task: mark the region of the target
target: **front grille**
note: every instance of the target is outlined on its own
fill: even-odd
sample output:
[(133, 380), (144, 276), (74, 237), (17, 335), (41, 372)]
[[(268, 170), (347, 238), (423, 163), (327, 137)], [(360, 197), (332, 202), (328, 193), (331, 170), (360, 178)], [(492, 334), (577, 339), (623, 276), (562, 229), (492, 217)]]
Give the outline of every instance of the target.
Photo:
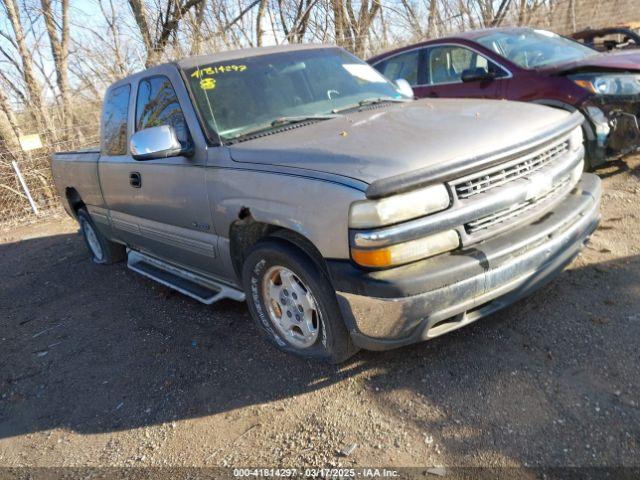
[(525, 202), (518, 203), (506, 209), (504, 209), (465, 224), (465, 229), (468, 235), (473, 235), (488, 229), (496, 227), (517, 217), (545, 203), (549, 202), (563, 192), (570, 182), (571, 177), (569, 176), (555, 184), (552, 189), (537, 197), (535, 197)]
[(543, 168), (561, 157), (569, 151), (569, 139), (547, 148), (526, 159), (519, 159), (513, 162), (502, 165), (456, 182), (453, 185), (458, 198), (461, 199), (466, 199), (517, 179), (523, 177)]

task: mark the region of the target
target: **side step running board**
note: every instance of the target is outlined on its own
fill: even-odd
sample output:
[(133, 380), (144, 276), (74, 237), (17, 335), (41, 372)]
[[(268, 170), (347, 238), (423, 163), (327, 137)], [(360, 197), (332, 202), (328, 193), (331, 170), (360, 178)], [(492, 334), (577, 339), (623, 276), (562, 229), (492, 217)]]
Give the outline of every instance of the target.
[(133, 250), (127, 250), (128, 255), (127, 264), (128, 268), (163, 285), (176, 290), (198, 301), (208, 305), (212, 304), (224, 298), (228, 298), (241, 302), (245, 300), (245, 294), (237, 289), (214, 281)]

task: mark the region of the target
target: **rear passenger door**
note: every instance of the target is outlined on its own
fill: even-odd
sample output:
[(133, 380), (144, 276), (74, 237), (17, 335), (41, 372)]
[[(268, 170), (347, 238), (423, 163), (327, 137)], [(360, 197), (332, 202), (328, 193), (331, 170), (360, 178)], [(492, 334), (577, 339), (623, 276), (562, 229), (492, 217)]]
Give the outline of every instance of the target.
[[(469, 48), (459, 45), (448, 44), (431, 46), (423, 50), (423, 69), (421, 73), (422, 83), (415, 89), (416, 97), (440, 97), (499, 98), (503, 95), (501, 79), (510, 76), (507, 71), (483, 55)], [(493, 73), (494, 79), (477, 81), (463, 82), (462, 77), (465, 72)]]
[(99, 210), (91, 211), (92, 218), (100, 225), (108, 224), (110, 228), (110, 233), (116, 240), (126, 243), (130, 241), (129, 232), (114, 228), (109, 209), (109, 205), (104, 194), (105, 186), (100, 174), (104, 165), (118, 164), (127, 160), (128, 149), (127, 145), (129, 114), (131, 95), (131, 86), (128, 82), (112, 86), (105, 94), (101, 122), (101, 139), (100, 154), (97, 167), (99, 179), (106, 210)]
[[(216, 247), (217, 238), (213, 230), (205, 179), (206, 154), (198, 150), (190, 157), (178, 156), (140, 161), (134, 160), (126, 143), (123, 149), (127, 153), (100, 159), (99, 168), (103, 194), (109, 207), (113, 229), (133, 248), (192, 269), (207, 272), (215, 270)], [(129, 138), (136, 131), (155, 126), (172, 125), (183, 147), (194, 143), (191, 131), (199, 127), (195, 124), (189, 125), (184, 113), (184, 105), (190, 106), (186, 91), (181, 91), (183, 98), (179, 98), (174, 85), (182, 81), (176, 70), (175, 74), (150, 75), (133, 82), (131, 86), (135, 93), (129, 102), (128, 125)]]

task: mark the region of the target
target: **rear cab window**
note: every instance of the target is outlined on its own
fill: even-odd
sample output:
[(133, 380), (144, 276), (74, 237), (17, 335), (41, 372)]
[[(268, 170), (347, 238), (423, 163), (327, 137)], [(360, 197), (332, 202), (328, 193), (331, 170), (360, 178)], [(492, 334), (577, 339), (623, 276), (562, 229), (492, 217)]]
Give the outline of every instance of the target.
[(101, 154), (108, 156), (127, 155), (127, 124), (131, 86), (127, 84), (110, 89), (105, 98), (102, 121), (102, 131)]

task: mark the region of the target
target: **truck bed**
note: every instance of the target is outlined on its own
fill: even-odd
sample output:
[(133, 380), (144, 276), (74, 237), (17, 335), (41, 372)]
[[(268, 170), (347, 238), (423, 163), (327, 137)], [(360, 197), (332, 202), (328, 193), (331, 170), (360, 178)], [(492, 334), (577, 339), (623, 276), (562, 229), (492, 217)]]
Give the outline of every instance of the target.
[(56, 187), (66, 209), (71, 213), (70, 209), (66, 201), (70, 194), (65, 187), (68, 185), (73, 185), (75, 190), (86, 205), (103, 207), (104, 203), (99, 183), (98, 172), (98, 162), (100, 155), (99, 149), (95, 147), (80, 150), (55, 153), (52, 159), (52, 169), (53, 177)]

